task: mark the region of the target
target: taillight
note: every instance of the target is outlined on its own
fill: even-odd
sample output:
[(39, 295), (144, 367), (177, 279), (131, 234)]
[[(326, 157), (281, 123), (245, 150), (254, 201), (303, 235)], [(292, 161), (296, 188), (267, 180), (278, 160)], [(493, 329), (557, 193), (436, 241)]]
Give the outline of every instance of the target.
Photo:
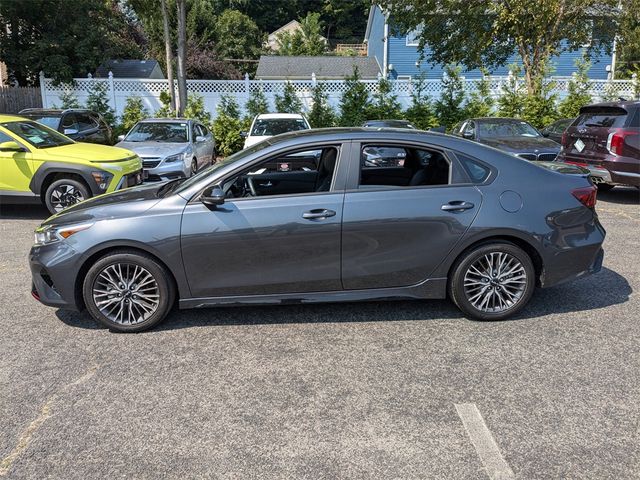
[(607, 140), (607, 149), (611, 154), (618, 155), (623, 155), (624, 148), (625, 142), (626, 137), (633, 135), (638, 135), (638, 132), (634, 131), (626, 130), (618, 130), (610, 133)]
[(575, 189), (571, 191), (572, 195), (578, 200), (585, 206), (589, 208), (594, 208), (596, 204), (596, 200), (597, 188), (594, 186), (588, 186)]
[(562, 135), (561, 140), (561, 145), (565, 148), (569, 147), (568, 146), (569, 138), (567, 130), (565, 130)]

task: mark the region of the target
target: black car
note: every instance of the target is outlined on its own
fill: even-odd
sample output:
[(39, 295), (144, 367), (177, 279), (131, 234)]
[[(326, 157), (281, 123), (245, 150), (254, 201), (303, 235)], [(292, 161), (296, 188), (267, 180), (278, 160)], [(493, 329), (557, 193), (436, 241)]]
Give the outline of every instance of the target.
[(535, 128), (524, 120), (511, 118), (486, 117), (488, 118), (474, 118), (465, 120), (454, 127), (452, 134), (482, 143), (531, 161), (554, 161), (560, 150), (560, 145), (552, 140), (546, 138)]
[[(177, 303), (181, 309), (220, 305), (303, 304), (314, 302), (450, 298), (469, 317), (495, 321), (513, 316), (527, 304), (537, 286), (547, 287), (599, 271), (602, 264), (605, 233), (595, 212), (596, 190), (585, 174), (563, 174), (468, 140), (416, 130), (348, 128), (307, 130), (278, 135), (239, 152), (189, 178), (136, 187), (86, 200), (46, 220), (36, 231), (35, 244), (31, 250), (32, 295), (46, 305), (67, 309), (87, 309), (94, 318), (117, 331), (140, 331), (159, 323)], [(268, 166), (288, 163), (293, 154), (316, 151), (317, 168), (306, 170), (273, 170)], [(386, 148), (402, 161), (383, 166), (367, 165), (365, 150)]]
[(416, 127), (408, 121), (406, 120), (386, 119), (388, 120), (368, 120), (363, 123), (362, 127), (377, 128), (395, 128), (416, 129)]
[(543, 136), (552, 140), (559, 144), (563, 143), (562, 142), (562, 136), (567, 127), (571, 125), (576, 118), (564, 118), (566, 119), (561, 119), (545, 127), (541, 132)]
[(20, 111), (19, 115), (38, 122), (63, 134), (76, 141), (108, 145), (112, 145), (112, 130), (100, 114), (86, 109), (53, 109), (31, 108)]

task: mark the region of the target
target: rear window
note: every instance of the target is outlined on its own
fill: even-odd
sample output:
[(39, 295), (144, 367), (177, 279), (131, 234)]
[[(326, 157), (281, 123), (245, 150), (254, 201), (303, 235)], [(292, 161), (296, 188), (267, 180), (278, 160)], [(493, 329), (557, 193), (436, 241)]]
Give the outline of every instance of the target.
[(590, 127), (613, 128), (617, 128), (624, 127), (627, 116), (627, 112), (625, 109), (617, 107), (601, 107), (597, 108), (583, 108), (579, 116), (574, 124), (577, 127)]

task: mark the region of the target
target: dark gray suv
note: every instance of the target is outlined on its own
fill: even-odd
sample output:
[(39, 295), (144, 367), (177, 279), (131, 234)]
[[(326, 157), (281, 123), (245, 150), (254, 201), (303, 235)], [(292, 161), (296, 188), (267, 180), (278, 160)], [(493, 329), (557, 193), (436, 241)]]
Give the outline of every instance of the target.
[[(480, 144), (451, 136), (402, 129), (375, 130), (352, 128), (302, 131), (273, 137), (240, 152), (190, 178), (130, 189), (86, 201), (48, 219), (36, 231), (36, 241), (30, 253), (34, 297), (47, 305), (68, 309), (87, 309), (93, 317), (116, 331), (141, 331), (161, 321), (176, 303), (182, 308), (222, 305), (297, 303), (405, 298), (426, 299), (450, 297), (467, 316), (488, 320), (504, 319), (516, 313), (529, 301), (536, 286), (547, 287), (600, 270), (603, 257), (602, 244), (605, 234), (594, 209), (596, 190), (585, 173), (567, 174), (552, 171)], [(379, 166), (367, 163), (365, 152), (372, 148), (402, 150), (402, 161)], [(270, 168), (300, 152), (318, 159), (317, 166), (286, 170)]]

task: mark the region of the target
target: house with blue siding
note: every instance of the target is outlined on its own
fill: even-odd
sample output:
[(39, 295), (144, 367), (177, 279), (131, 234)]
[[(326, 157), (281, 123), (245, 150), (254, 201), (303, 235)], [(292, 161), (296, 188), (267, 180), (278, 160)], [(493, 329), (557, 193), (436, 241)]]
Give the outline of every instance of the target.
[[(380, 6), (374, 4), (370, 9), (365, 37), (365, 42), (367, 46), (367, 55), (376, 59), (384, 76), (395, 79), (408, 79), (424, 74), (429, 79), (441, 78), (444, 70), (444, 65), (428, 62), (429, 48), (425, 47), (425, 57), (421, 62), (416, 32), (410, 32), (405, 35), (396, 34), (390, 23), (388, 12), (383, 11)], [(586, 47), (572, 52), (566, 52), (552, 58), (552, 76), (569, 76), (576, 71), (575, 61), (581, 58)], [(592, 65), (588, 76), (593, 79), (607, 79), (609, 68), (611, 64), (611, 55), (602, 52), (591, 56)], [(508, 75), (510, 64), (522, 64), (519, 55), (513, 55), (504, 65), (489, 71), (493, 75)], [(482, 74), (479, 70), (463, 71), (464, 77), (470, 79), (481, 78)]]

